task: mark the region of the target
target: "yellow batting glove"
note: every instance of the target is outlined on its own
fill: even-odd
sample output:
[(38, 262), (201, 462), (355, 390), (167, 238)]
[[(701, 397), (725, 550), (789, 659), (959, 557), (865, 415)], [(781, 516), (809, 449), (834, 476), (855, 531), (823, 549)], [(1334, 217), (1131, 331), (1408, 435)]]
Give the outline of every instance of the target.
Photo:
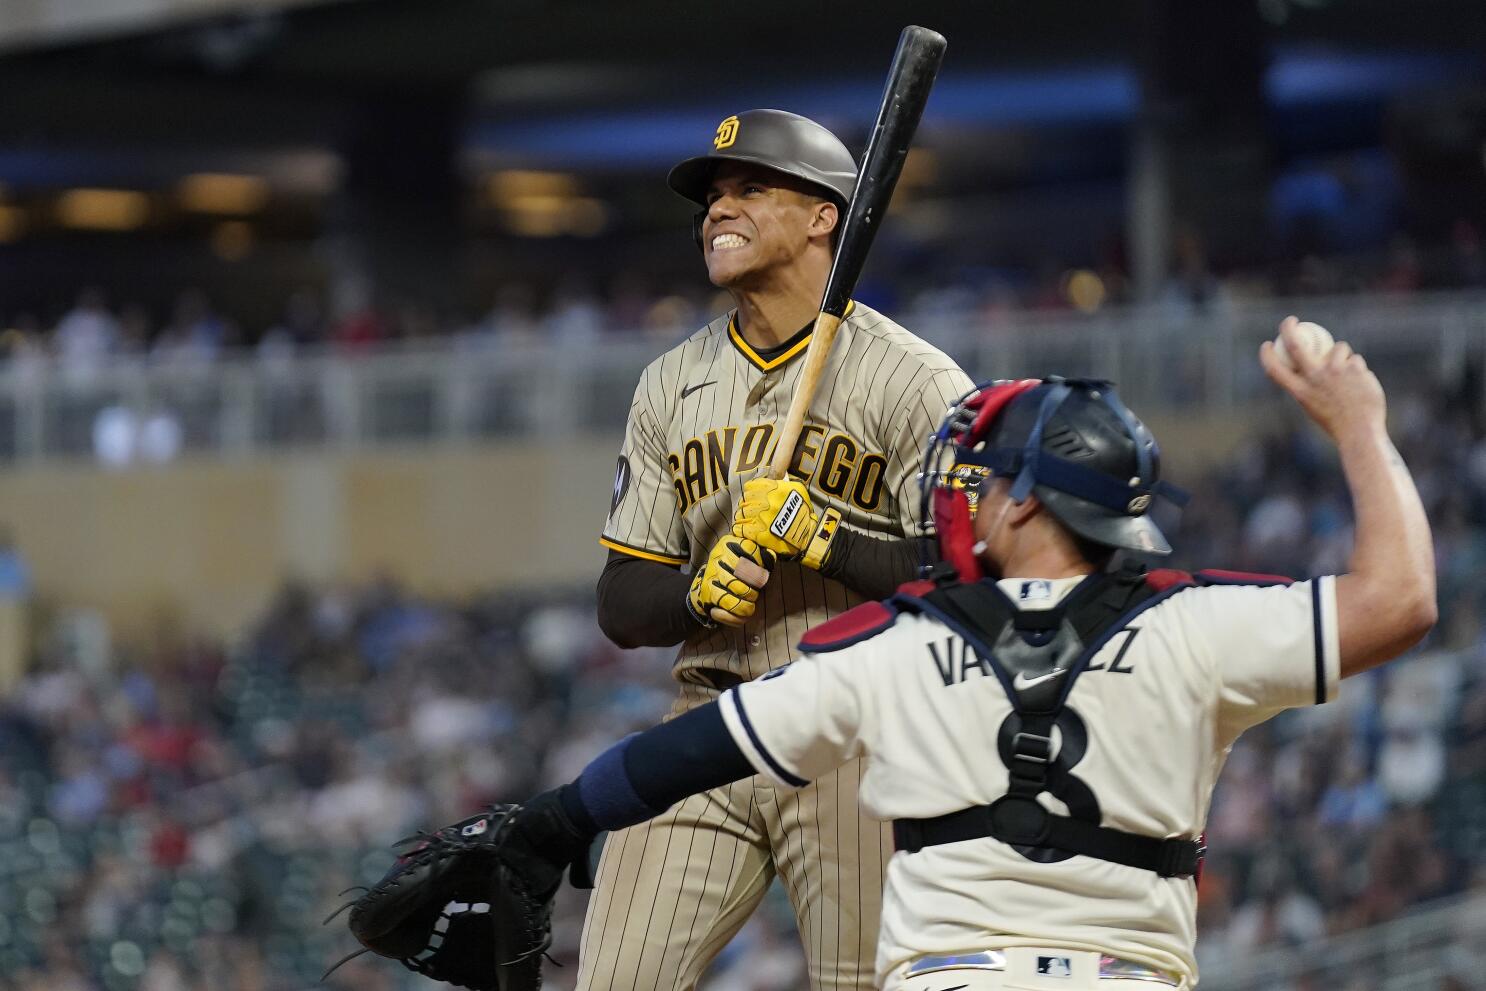
[(840, 519), (839, 511), (829, 509), (817, 516), (805, 484), (793, 479), (780, 480), (756, 478), (745, 482), (742, 501), (735, 517), (733, 533), (789, 559), (799, 558), (804, 565), (818, 570), (826, 559)]
[[(775, 555), (753, 541), (726, 534), (712, 548), (704, 565), (696, 574), (688, 594), (688, 606), (694, 617), (705, 626), (720, 624), (741, 628), (755, 611), (759, 592), (776, 563)], [(756, 586), (738, 576), (739, 565), (745, 560), (766, 573)]]

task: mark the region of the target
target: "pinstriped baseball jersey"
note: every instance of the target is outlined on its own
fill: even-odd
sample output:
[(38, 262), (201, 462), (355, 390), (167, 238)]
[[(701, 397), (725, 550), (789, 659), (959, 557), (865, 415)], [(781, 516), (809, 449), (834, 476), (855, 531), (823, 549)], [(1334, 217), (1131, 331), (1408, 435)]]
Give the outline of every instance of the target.
[[(775, 431), (784, 420), (799, 379), (808, 329), (770, 358), (749, 346), (729, 314), (719, 318), (646, 367), (635, 392), (615, 479), (614, 497), (601, 542), (610, 549), (671, 564), (699, 566), (717, 539), (730, 529), (745, 481), (766, 471), (775, 451)], [(842, 323), (795, 452), (790, 474), (806, 482), (818, 512), (829, 506), (841, 511), (844, 525), (885, 538), (919, 534), (917, 477), (924, 443), (952, 402), (973, 386), (951, 358), (872, 309), (853, 302)], [(762, 595), (756, 612), (744, 629), (701, 630), (681, 646), (675, 674), (682, 681), (693, 680), (700, 669), (721, 670), (748, 680), (786, 663), (802, 632), (861, 600), (842, 585), (793, 562), (780, 562)]]

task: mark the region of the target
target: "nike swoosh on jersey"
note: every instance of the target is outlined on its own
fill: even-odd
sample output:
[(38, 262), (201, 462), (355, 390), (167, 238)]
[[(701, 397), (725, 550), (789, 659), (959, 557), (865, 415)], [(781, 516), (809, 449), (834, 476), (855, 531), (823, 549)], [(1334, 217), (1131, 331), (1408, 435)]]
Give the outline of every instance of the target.
[(961, 985), (955, 986), (945, 989), (941, 989), (941, 991), (961, 991), (961, 989), (967, 988), (969, 984), (963, 984)]
[(703, 388), (716, 384), (715, 381), (709, 381), (692, 386), (687, 387), (682, 390), (680, 397), (683, 400), (693, 393)]
[(1013, 688), (1019, 691), (1027, 689), (1055, 678), (1063, 674), (1066, 669), (1058, 668), (1034, 678), (1028, 678), (1025, 672), (1018, 672), (1013, 679)]

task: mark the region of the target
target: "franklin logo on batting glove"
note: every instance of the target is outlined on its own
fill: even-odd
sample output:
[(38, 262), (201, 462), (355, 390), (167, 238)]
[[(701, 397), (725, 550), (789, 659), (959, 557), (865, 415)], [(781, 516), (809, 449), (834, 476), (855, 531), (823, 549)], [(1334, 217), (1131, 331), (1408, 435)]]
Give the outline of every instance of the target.
[(743, 499), (734, 518), (734, 532), (788, 559), (796, 559), (804, 552), (814, 533), (819, 521), (808, 490), (803, 483), (795, 479), (776, 480), (762, 477), (749, 480), (744, 486)]
[(805, 484), (795, 479), (780, 480), (756, 478), (745, 483), (743, 500), (735, 517), (733, 531), (734, 535), (755, 541), (760, 546), (788, 559), (797, 560), (808, 568), (820, 570), (829, 553), (841, 516), (838, 510), (829, 507), (817, 515)]
[(790, 491), (786, 497), (769, 529), (777, 537), (785, 539), (790, 532), (792, 525), (805, 503), (805, 498), (797, 491)]

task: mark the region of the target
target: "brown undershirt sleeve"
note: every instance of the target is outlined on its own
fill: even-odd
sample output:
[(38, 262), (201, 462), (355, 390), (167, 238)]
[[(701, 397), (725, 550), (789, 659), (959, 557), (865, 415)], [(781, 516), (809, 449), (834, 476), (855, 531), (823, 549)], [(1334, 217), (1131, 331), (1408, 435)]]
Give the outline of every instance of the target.
[[(611, 641), (622, 648), (677, 645), (701, 627), (685, 603), (692, 577), (671, 566), (638, 558), (611, 550), (597, 585), (599, 627)], [(892, 595), (902, 583), (916, 579), (925, 552), (931, 562), (938, 560), (933, 541), (923, 538), (878, 539), (843, 528), (837, 534), (820, 573), (839, 582), (868, 599), (883, 599)]]
[(829, 553), (820, 570), (822, 574), (839, 582), (869, 599), (884, 599), (892, 595), (901, 584), (916, 579), (925, 554), (931, 564), (938, 560), (936, 544), (932, 539), (912, 537), (889, 539), (880, 539), (841, 527), (832, 541)]
[(693, 578), (670, 565), (645, 560), (611, 550), (597, 585), (599, 627), (611, 641), (623, 648), (646, 646), (673, 646), (701, 628), (685, 602)]

